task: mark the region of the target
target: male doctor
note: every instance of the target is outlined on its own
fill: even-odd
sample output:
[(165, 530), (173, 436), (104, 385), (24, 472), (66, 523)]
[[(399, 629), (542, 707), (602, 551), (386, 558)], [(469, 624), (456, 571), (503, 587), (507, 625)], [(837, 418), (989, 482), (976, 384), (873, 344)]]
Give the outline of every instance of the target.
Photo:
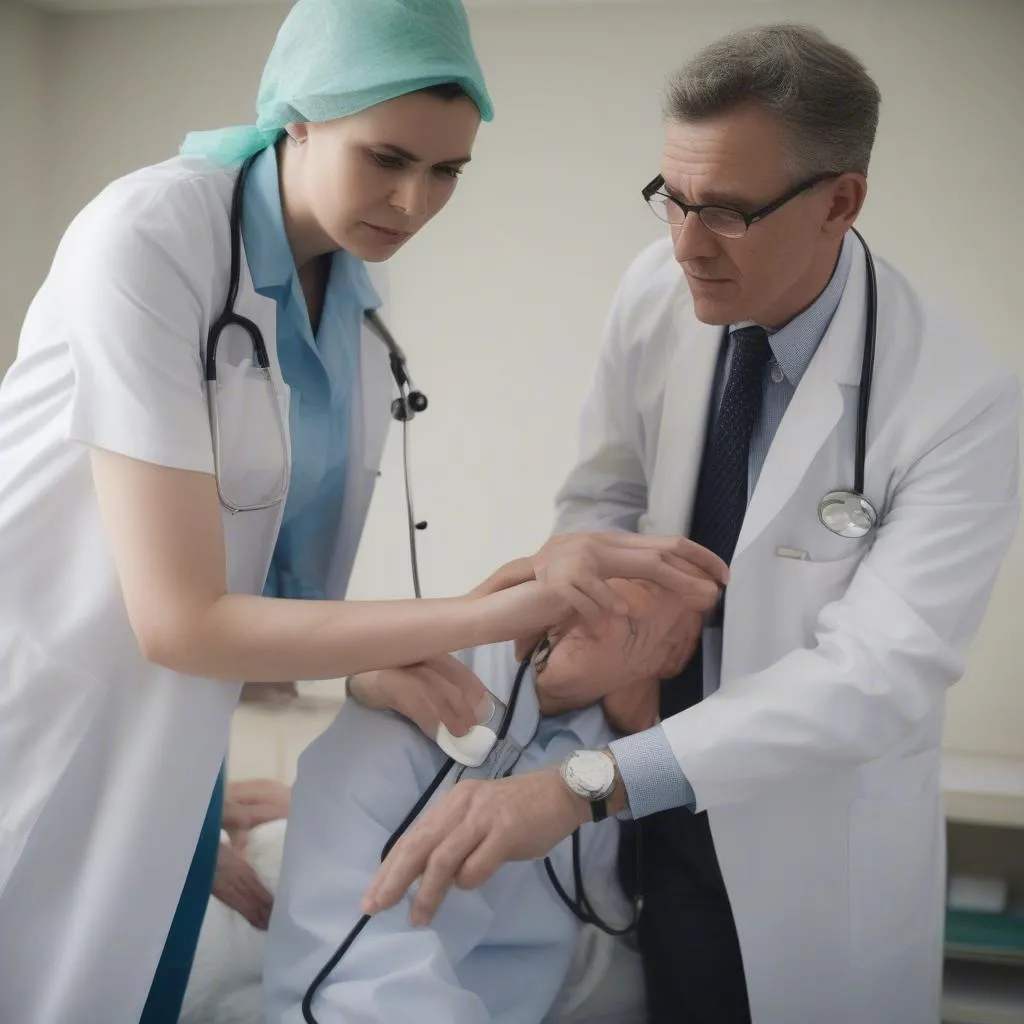
[[(862, 357), (868, 320), (866, 250), (851, 229), (863, 206), (880, 92), (858, 60), (811, 28), (783, 25), (735, 33), (698, 54), (670, 83), (661, 174), (644, 192), (671, 234), (635, 259), (615, 297), (597, 373), (583, 416), (583, 452), (559, 496), (559, 530), (600, 527), (687, 534), (731, 563), (721, 613), (709, 618), (700, 650), (683, 671), (618, 720), (628, 735), (610, 743), (605, 783), (598, 794), (643, 832), (645, 908), (640, 931), (650, 1021), (659, 1024), (934, 1024), (940, 1017), (944, 868), (940, 746), (946, 691), (957, 681), (1018, 519), (1018, 384), (977, 339), (925, 304), (897, 270), (877, 259), (877, 347), (867, 423), (864, 493), (878, 511), (877, 526), (858, 538), (833, 534), (818, 519), (822, 495), (854, 484)], [(503, 789), (455, 790), (397, 846), (366, 894), (368, 908), (388, 907), (421, 875), (413, 912), (430, 916), (451, 884), (477, 886), (507, 858), (537, 855), (588, 816), (587, 799), (567, 809), (558, 778), (537, 773)]]

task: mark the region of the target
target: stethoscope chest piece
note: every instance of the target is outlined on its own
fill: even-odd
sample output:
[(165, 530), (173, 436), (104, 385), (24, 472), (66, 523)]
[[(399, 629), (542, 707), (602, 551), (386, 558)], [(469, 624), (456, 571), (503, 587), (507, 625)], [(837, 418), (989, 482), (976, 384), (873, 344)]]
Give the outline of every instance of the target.
[(821, 498), (818, 508), (819, 520), (827, 529), (839, 536), (855, 539), (864, 537), (873, 529), (877, 521), (877, 513), (873, 505), (864, 495), (848, 490), (837, 490), (828, 493)]

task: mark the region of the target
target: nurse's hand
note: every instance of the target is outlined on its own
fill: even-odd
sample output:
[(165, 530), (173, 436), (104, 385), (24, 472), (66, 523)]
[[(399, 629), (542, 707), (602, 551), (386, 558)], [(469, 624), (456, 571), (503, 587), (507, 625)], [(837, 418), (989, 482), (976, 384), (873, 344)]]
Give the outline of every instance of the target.
[(418, 877), (422, 879), (409, 916), (413, 925), (429, 924), (452, 883), (469, 890), (485, 883), (505, 862), (538, 859), (591, 818), (590, 804), (568, 791), (555, 767), (495, 781), (464, 780), (458, 783), (395, 844), (363, 897), (362, 911), (371, 915), (395, 905)]
[(454, 736), (463, 736), (482, 719), (489, 708), (486, 688), (474, 673), (457, 659), (448, 654), (407, 668), (373, 671), (350, 677), (348, 684), (348, 693), (366, 707), (393, 711), (412, 721), (427, 736), (433, 741), (439, 723), (443, 723)]
[(509, 562), (473, 591), (473, 595), (484, 595), (534, 579), (554, 591), (590, 626), (597, 628), (607, 614), (626, 616), (629, 612), (629, 604), (606, 582), (613, 578), (651, 581), (691, 602), (695, 609), (703, 610), (717, 599), (720, 587), (728, 582), (728, 567), (716, 554), (684, 537), (643, 535), (620, 531), (559, 534), (551, 537), (534, 556)]

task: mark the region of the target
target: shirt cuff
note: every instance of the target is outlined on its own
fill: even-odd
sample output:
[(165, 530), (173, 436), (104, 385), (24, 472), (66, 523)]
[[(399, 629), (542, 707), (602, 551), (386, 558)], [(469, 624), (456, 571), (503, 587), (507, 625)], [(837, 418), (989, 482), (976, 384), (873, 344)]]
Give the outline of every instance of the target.
[(696, 801), (692, 787), (677, 762), (663, 729), (660, 724), (648, 730), (612, 741), (609, 748), (616, 760), (628, 799), (629, 811), (619, 817), (642, 818), (661, 811), (683, 806), (693, 811)]

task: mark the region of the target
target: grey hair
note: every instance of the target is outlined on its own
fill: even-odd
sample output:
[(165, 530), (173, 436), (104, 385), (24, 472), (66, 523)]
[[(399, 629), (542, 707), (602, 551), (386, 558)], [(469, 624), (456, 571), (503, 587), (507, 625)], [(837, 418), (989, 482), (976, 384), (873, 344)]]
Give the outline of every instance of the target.
[(734, 32), (702, 50), (670, 80), (665, 96), (664, 113), (669, 119), (691, 124), (715, 117), (747, 103), (754, 102), (775, 116), (787, 135), (789, 152), (801, 174), (854, 171), (866, 175), (878, 122), (880, 91), (859, 59), (815, 28), (796, 24), (777, 24)]

